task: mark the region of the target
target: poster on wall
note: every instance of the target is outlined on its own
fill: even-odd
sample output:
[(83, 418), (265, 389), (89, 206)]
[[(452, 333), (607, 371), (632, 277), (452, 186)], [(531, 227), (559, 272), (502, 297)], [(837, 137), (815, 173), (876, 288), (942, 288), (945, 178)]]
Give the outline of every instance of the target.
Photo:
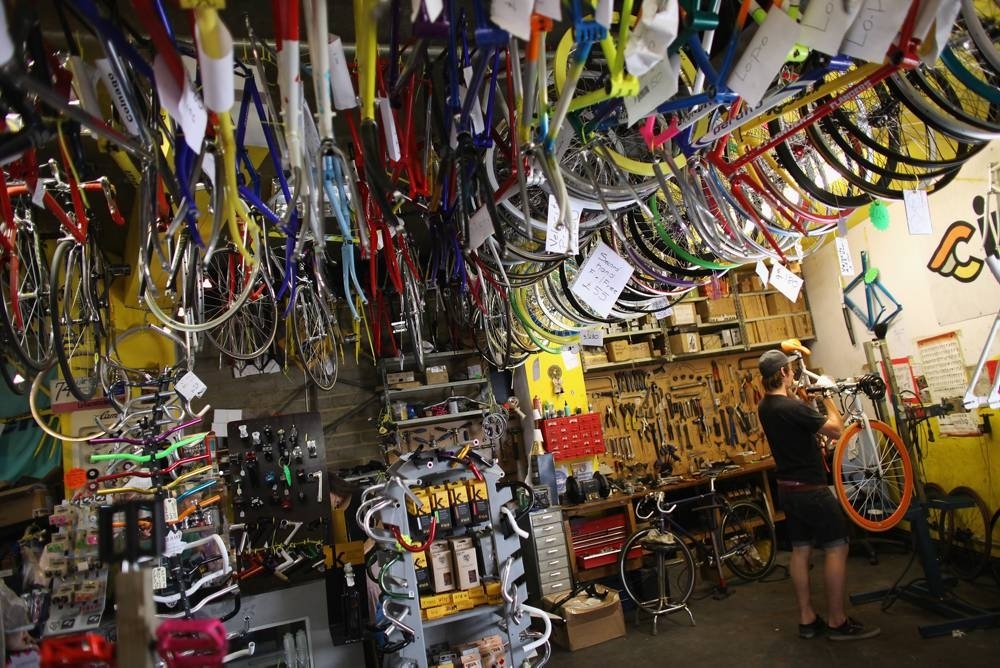
[[(921, 362), (921, 366), (930, 394), (931, 402), (937, 403), (943, 400), (958, 398), (960, 404), (968, 382), (960, 341), (956, 332), (950, 332), (916, 341)], [(977, 413), (960, 413), (939, 417), (939, 429), (941, 434), (949, 436), (980, 436)]]

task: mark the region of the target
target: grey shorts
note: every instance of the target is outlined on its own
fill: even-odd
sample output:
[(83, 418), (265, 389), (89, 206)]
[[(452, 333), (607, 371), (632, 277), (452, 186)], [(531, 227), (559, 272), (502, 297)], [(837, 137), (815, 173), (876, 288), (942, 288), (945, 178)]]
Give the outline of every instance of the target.
[(793, 547), (810, 546), (828, 548), (848, 543), (849, 527), (848, 520), (835, 496), (829, 488), (806, 491), (787, 491), (779, 488), (779, 497), (786, 516), (786, 525), (790, 541)]

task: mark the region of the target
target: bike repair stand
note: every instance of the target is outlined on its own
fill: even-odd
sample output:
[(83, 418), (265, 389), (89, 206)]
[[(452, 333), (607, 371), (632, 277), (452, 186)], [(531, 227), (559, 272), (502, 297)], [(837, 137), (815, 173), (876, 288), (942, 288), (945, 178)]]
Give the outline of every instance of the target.
[[(971, 500), (961, 497), (927, 500), (918, 467), (914, 466), (915, 495), (904, 519), (909, 522), (914, 538), (917, 554), (924, 572), (923, 578), (902, 587), (877, 590), (850, 595), (850, 602), (855, 605), (882, 600), (893, 595), (949, 619), (943, 622), (918, 626), (920, 637), (927, 638), (949, 635), (954, 631), (990, 627), (1000, 624), (1000, 612), (981, 608), (950, 594), (950, 590), (957, 584), (957, 578), (944, 576), (941, 571), (937, 553), (929, 532), (928, 508), (943, 510), (972, 506)], [(896, 429), (914, 462), (914, 449), (908, 435), (908, 430), (900, 428), (906, 420), (883, 331), (881, 337), (864, 345), (870, 368), (874, 371), (880, 368), (875, 358), (875, 349), (879, 352), (891, 390), (891, 403)]]

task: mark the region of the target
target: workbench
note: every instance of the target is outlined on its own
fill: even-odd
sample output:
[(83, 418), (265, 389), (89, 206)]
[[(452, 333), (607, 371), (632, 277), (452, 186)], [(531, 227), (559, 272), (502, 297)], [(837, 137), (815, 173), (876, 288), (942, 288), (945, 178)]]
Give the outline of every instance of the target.
[[(590, 581), (617, 574), (617, 554), (614, 563), (581, 570), (578, 566), (574, 549), (571, 526), (573, 518), (593, 518), (623, 512), (625, 517), (625, 538), (638, 530), (634, 504), (651, 492), (662, 491), (672, 495), (683, 490), (709, 486), (710, 476), (704, 475), (698, 477), (686, 477), (680, 481), (630, 494), (615, 492), (608, 498), (579, 504), (562, 506), (564, 531), (570, 555), (570, 563), (574, 582)], [(769, 458), (760, 461), (744, 464), (740, 468), (722, 472), (716, 476), (718, 491), (725, 493), (727, 482), (750, 478), (754, 478), (762, 494), (766, 506), (765, 510), (774, 522), (784, 520), (784, 514), (775, 511), (768, 473), (776, 467), (773, 459)], [(641, 560), (635, 559), (637, 566)]]

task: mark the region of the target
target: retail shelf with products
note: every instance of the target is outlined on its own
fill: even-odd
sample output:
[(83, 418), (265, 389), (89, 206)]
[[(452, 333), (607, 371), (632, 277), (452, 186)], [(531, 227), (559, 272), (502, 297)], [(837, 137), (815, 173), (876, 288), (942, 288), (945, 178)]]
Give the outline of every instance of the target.
[(481, 417), (485, 412), (481, 410), (462, 411), (457, 413), (445, 413), (438, 415), (401, 420), (394, 422), (397, 429), (408, 429), (416, 427), (438, 424), (462, 419), (470, 417)]
[(394, 397), (414, 395), (446, 389), (452, 389), (470, 386), (477, 386), (484, 385), (490, 382), (489, 378), (483, 377), (473, 379), (450, 381), (445, 383), (441, 383), (396, 389), (390, 388), (384, 388), (383, 391), (387, 397)]
[(606, 340), (611, 340), (646, 335), (661, 335), (664, 333), (662, 328), (642, 328), (644, 329), (633, 330), (622, 332), (605, 333), (602, 337)]

